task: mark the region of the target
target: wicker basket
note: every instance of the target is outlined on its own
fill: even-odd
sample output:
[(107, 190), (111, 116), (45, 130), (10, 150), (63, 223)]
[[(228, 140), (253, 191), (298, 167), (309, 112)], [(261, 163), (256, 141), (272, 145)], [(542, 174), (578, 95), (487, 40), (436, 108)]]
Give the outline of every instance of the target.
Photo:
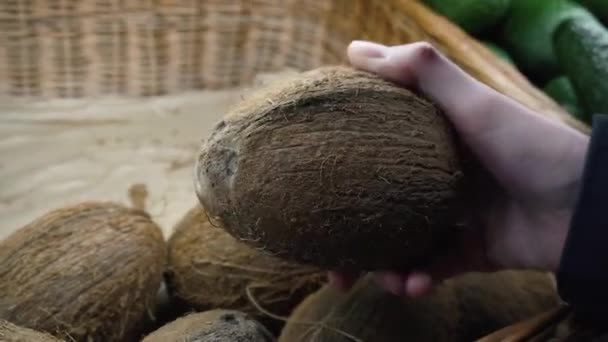
[(0, 5), (0, 95), (29, 98), (84, 97), (112, 94), (146, 96), (180, 92), (191, 89), (227, 88), (250, 82), (257, 73), (286, 68), (305, 70), (325, 64), (342, 63), (346, 45), (353, 39), (367, 39), (390, 44), (396, 44), (422, 40), (430, 41), (466, 70), (485, 83), (526, 105), (545, 114), (559, 118), (582, 130), (588, 128), (569, 117), (561, 108), (532, 85), (511, 66), (499, 60), (490, 52), (459, 29), (414, 0), (3, 0)]

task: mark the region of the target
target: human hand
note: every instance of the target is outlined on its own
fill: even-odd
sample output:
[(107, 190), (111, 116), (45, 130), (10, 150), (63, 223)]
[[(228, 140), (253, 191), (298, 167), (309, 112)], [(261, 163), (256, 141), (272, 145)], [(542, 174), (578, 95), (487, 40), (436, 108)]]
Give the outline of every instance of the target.
[[(432, 99), (441, 107), (454, 126), (458, 135), (495, 180), (494, 186), (474, 190), (480, 193), (480, 202), (470, 230), (466, 228), (451, 252), (436, 257), (430, 265), (405, 273), (386, 271), (378, 272), (378, 280), (387, 290), (397, 295), (419, 296), (429, 291), (437, 281), (465, 272), (521, 268), (553, 271), (557, 269), (579, 188), (589, 137), (558, 121), (547, 118), (523, 106), (472, 78), (427, 43), (418, 43), (389, 47), (369, 42), (355, 41), (348, 47), (348, 56), (353, 67), (375, 73), (384, 78), (420, 92)], [(348, 287), (354, 277), (330, 271), (330, 281), (338, 287)]]

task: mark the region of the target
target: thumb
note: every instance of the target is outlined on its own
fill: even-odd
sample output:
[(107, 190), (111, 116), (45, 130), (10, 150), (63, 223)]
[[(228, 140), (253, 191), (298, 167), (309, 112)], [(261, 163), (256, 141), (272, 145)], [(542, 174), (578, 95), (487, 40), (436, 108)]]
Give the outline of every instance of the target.
[(348, 56), (351, 63), (354, 67), (374, 73), (386, 79), (409, 88), (415, 88), (431, 98), (441, 106), (454, 124), (461, 133), (483, 131), (489, 125), (496, 126), (500, 124), (488, 109), (501, 95), (490, 88), (479, 82), (459, 68), (428, 43), (422, 42), (389, 47), (379, 44), (362, 41), (353, 41), (348, 48)]
[[(529, 179), (544, 179), (542, 174), (526, 177), (521, 176), (521, 172), (513, 172), (515, 163), (519, 163), (518, 169), (524, 168), (524, 162), (531, 168), (541, 155), (548, 160), (564, 160), (564, 151), (574, 151), (584, 156), (586, 137), (572, 128), (534, 112), (476, 80), (461, 69), (429, 44), (424, 42), (388, 47), (383, 45), (360, 41), (353, 41), (348, 48), (348, 56), (354, 67), (374, 73), (393, 82), (417, 89), (435, 101), (443, 110), (462, 138), (486, 168), (508, 189), (520, 190), (529, 187)], [(541, 173), (546, 171), (546, 167), (533, 168)]]

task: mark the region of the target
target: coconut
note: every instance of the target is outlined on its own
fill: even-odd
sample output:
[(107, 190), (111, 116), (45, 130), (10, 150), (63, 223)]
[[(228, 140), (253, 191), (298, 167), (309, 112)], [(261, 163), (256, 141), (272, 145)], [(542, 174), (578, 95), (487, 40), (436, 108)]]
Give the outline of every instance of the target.
[(494, 274), (470, 274), (446, 282), (430, 295), (416, 299), (396, 297), (379, 288), (371, 277), (365, 277), (358, 282), (350, 292), (344, 293), (327, 286), (307, 298), (293, 313), (282, 332), (278, 342), (335, 342), (372, 341), (376, 342), (419, 341), (471, 341), (499, 328), (548, 309), (557, 306), (557, 297), (550, 278), (544, 273), (506, 271)]
[(458, 335), (460, 341), (472, 341), (499, 329), (551, 309), (555, 309), (560, 303), (552, 276), (547, 273), (532, 271), (505, 271), (491, 274), (475, 273), (464, 275), (446, 282), (445, 286), (457, 300), (460, 314), (458, 320)]
[(348, 293), (344, 293), (330, 286), (325, 286), (300, 304), (289, 319), (280, 336), (279, 342), (361, 342), (426, 341), (450, 341), (451, 332), (456, 328), (456, 319), (458, 312), (457, 304), (454, 298), (445, 293), (436, 294), (422, 300), (411, 300), (398, 298), (379, 288), (370, 277), (365, 277)]
[(260, 310), (283, 316), (288, 315), (295, 306), (309, 294), (318, 289), (325, 280), (325, 274), (318, 269), (281, 260), (265, 254), (238, 241), (221, 228), (213, 226), (203, 209), (198, 206), (189, 211), (181, 221), (177, 224), (168, 244), (168, 267), (167, 278), (170, 291), (180, 301), (199, 311), (220, 308), (243, 311), (266, 323), (268, 318)]
[(50, 335), (43, 333), (30, 329), (18, 326), (4, 320), (0, 320), (0, 341), (5, 342), (62, 342), (62, 341)]
[(143, 339), (143, 342), (180, 342), (184, 341), (201, 342), (270, 342), (274, 341), (274, 337), (259, 323), (246, 314), (238, 311), (217, 309), (210, 311), (187, 315), (172, 322), (160, 328)]
[(196, 163), (196, 191), (203, 206), (234, 236), (252, 245), (269, 251), (279, 256), (334, 269), (373, 269), (401, 268), (405, 264), (418, 262), (431, 254), (440, 239), (461, 217), (463, 209), (459, 207), (463, 172), (451, 128), (441, 111), (435, 104), (408, 90), (383, 80), (371, 74), (345, 67), (325, 67), (301, 74), (295, 78), (275, 84), (246, 100), (219, 123), (203, 146)]
[(0, 244), (0, 319), (5, 319), (19, 325), (46, 332), (71, 341), (131, 341), (138, 337), (139, 331), (154, 306), (153, 302), (161, 282), (163, 269), (166, 261), (166, 248), (160, 229), (145, 212), (110, 203), (83, 203), (77, 205), (51, 211), (15, 232)]

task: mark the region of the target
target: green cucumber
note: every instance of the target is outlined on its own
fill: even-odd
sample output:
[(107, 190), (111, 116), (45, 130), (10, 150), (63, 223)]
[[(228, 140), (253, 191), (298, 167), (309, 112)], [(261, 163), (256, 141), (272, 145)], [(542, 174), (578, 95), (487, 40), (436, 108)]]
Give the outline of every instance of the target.
[(511, 0), (425, 0), (426, 4), (438, 13), (446, 17), (469, 33), (474, 34), (480, 33), (496, 25), (505, 15), (509, 7)]
[(552, 98), (573, 116), (582, 121), (589, 122), (588, 118), (580, 104), (578, 97), (575, 92), (571, 82), (567, 77), (562, 75), (548, 82), (543, 89), (546, 94)]
[(592, 114), (599, 113), (608, 114), (608, 30), (599, 21), (579, 18), (573, 18), (562, 23), (557, 29), (553, 38), (556, 55), (560, 65), (565, 74), (571, 81), (574, 89), (585, 111)]
[(558, 64), (553, 50), (552, 35), (560, 23), (570, 18), (578, 16), (592, 16), (584, 7), (567, 0), (513, 0), (509, 14), (504, 26), (503, 33), (505, 46), (521, 70), (530, 78), (538, 83), (544, 83), (560, 74)]

